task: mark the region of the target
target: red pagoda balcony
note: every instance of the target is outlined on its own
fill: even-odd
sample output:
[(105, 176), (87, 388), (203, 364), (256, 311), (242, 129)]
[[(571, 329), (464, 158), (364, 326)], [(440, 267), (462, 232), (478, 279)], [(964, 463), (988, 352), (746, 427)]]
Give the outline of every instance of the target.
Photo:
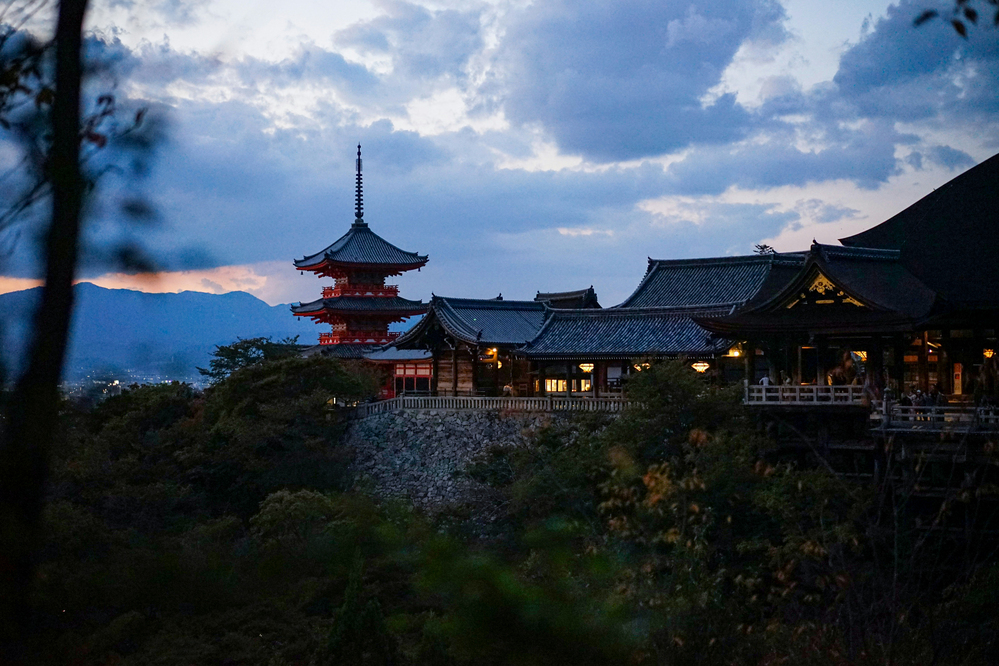
[(347, 284), (330, 287), (324, 287), (322, 295), (324, 299), (344, 296), (349, 297), (397, 297), (399, 293), (399, 287), (396, 285), (376, 285), (354, 284)]
[(392, 342), (401, 335), (395, 332), (375, 331), (338, 331), (329, 333), (321, 333), (319, 339), (320, 345), (350, 344), (387, 344)]

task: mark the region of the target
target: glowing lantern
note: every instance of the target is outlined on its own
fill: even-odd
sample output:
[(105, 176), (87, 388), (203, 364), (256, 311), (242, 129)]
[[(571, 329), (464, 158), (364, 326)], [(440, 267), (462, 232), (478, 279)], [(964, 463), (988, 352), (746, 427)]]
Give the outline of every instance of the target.
[(590, 363), (583, 363), (578, 366), (585, 373), (591, 373), (594, 368), (594, 364)]
[(988, 359), (992, 358), (994, 354), (994, 350), (992, 349), (985, 349), (983, 352), (984, 358)]
[(691, 367), (699, 373), (703, 373), (707, 371), (710, 367), (709, 363), (702, 361), (692, 363)]

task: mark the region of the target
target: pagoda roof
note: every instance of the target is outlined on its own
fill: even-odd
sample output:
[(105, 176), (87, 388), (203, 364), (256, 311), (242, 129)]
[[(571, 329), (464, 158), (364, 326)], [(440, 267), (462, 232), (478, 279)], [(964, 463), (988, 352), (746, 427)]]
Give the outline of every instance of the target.
[(323, 314), (353, 313), (387, 314), (398, 316), (409, 316), (425, 312), (427, 306), (421, 301), (415, 301), (397, 297), (357, 297), (341, 296), (321, 299), (311, 302), (292, 305), (291, 310), (295, 315), (304, 316), (315, 316)]
[(399, 347), (416, 342), (433, 324), (438, 324), (453, 338), (472, 345), (488, 345), (519, 346), (533, 339), (540, 329), (549, 310), (544, 303), (533, 301), (518, 301), (495, 299), (470, 299), (433, 296), (429, 304), (427, 314), (421, 321), (394, 343)]
[(320, 252), (294, 261), (295, 267), (304, 270), (315, 270), (327, 265), (338, 265), (346, 267), (397, 267), (404, 270), (419, 268), (427, 263), (429, 256), (403, 250), (388, 242), (372, 231), (364, 221), (355, 221), (347, 232), (332, 244)]
[(756, 297), (778, 290), (797, 273), (804, 262), (804, 253), (775, 253), (731, 257), (667, 260), (649, 259), (646, 274), (634, 292), (618, 308), (709, 307), (741, 305)]
[(926, 285), (957, 306), (999, 305), (999, 168), (999, 155), (995, 155), (955, 178), (884, 222), (868, 230), (841, 240), (845, 246), (891, 249), (900, 251), (902, 265)]
[(730, 308), (618, 308), (580, 310), (553, 310), (534, 340), (519, 350), (520, 354), (534, 360), (585, 359), (630, 359), (648, 357), (712, 357), (732, 346), (732, 342), (715, 336), (697, 324), (692, 317), (714, 317), (727, 314)]
[(533, 301), (544, 303), (553, 308), (569, 309), (600, 308), (596, 293), (591, 285), (589, 288), (581, 290), (561, 292), (542, 292), (538, 291)]
[(695, 318), (704, 328), (725, 335), (748, 336), (787, 332), (846, 334), (911, 330), (918, 322), (926, 319), (939, 309), (940, 301), (937, 294), (908, 271), (896, 250), (831, 246), (814, 243), (811, 247), (806, 260), (796, 276), (781, 289), (766, 297), (757, 299), (725, 316), (708, 318), (699, 316)]

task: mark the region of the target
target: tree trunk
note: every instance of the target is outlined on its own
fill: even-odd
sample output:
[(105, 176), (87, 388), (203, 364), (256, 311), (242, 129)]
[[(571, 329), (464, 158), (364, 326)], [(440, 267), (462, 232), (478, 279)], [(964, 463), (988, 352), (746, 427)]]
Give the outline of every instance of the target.
[(35, 555), (39, 538), (49, 444), (54, 432), (59, 402), (58, 388), (64, 361), (73, 302), (72, 287), (77, 263), (83, 190), (79, 161), (82, 27), (88, 0), (61, 0), (59, 8), (56, 33), (55, 96), (51, 110), (52, 143), (46, 176), (52, 185), (52, 212), (45, 246), (46, 278), (35, 321), (27, 369), (18, 381), (9, 408), (7, 429), (0, 441), (0, 591), (0, 640), (8, 663), (24, 662), (28, 657), (25, 648), (29, 628), (29, 596), (33, 580)]

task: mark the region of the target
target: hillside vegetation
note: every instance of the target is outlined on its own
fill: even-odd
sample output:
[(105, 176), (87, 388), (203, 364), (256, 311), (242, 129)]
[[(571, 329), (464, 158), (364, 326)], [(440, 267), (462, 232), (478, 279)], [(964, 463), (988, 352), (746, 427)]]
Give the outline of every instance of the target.
[(86, 412), (64, 405), (46, 509), (46, 536), (33, 602), (37, 664), (337, 664), (341, 665), (766, 664), (992, 664), (999, 620), (999, 572), (971, 546), (924, 536), (874, 490), (845, 482), (818, 468), (799, 467), (773, 459), (731, 393), (707, 387), (683, 364), (655, 365), (630, 384), (631, 397), (644, 406), (617, 419), (592, 417), (544, 430), (527, 450), (495, 450), (469, 472), (502, 492), (502, 518), (486, 526), (461, 511), (432, 523), (406, 504), (378, 504), (351, 487), (350, 452), (340, 443), (346, 425), (326, 403), (365, 399), (377, 386), (362, 370), (327, 359), (282, 358), (237, 370), (202, 394), (183, 384), (134, 387)]

